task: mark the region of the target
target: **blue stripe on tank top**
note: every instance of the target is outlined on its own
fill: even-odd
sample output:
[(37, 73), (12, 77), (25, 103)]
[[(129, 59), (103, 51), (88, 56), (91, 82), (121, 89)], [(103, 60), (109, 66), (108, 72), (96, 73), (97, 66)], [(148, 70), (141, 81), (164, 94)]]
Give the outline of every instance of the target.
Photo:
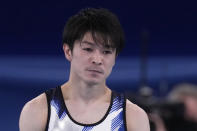
[(60, 111), (60, 107), (61, 109), (59, 101), (51, 100), (51, 104), (56, 110), (57, 116), (58, 114), (59, 119), (63, 120), (66, 115), (66, 112), (65, 111), (61, 112)]
[(124, 98), (122, 95), (121, 97), (117, 97), (114, 99), (112, 107), (110, 113), (111, 113), (118, 110), (123, 107), (123, 102)]
[[(117, 128), (120, 129), (117, 131), (121, 131), (120, 130), (123, 131), (124, 127), (123, 129), (123, 111), (121, 111), (112, 121), (111, 130), (113, 131)], [(118, 127), (119, 127), (120, 128), (118, 128)]]
[(94, 127), (92, 126), (90, 127), (85, 127), (81, 130), (84, 131), (92, 131), (90, 130)]

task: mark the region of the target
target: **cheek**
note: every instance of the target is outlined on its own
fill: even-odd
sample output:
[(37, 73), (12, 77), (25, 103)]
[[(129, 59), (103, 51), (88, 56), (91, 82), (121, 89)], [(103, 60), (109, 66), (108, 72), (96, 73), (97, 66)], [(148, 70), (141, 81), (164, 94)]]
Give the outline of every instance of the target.
[(115, 58), (113, 58), (109, 61), (109, 65), (112, 69), (115, 64)]
[(107, 72), (111, 73), (110, 72), (112, 71), (113, 67), (115, 64), (115, 60), (110, 60), (112, 61), (107, 61), (106, 64), (107, 68), (106, 66), (107, 70)]
[(84, 54), (81, 50), (77, 49), (79, 50), (76, 49), (73, 53), (73, 60), (79, 63), (79, 64), (84, 60), (82, 59), (86, 59), (83, 57), (87, 56), (85, 55)]

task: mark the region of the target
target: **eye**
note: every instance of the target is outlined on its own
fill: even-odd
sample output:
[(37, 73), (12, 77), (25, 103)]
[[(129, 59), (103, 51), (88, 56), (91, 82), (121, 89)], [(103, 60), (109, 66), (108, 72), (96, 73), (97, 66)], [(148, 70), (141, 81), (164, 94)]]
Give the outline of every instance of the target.
[(88, 52), (92, 52), (94, 50), (90, 48), (84, 48), (82, 49)]
[(112, 54), (112, 51), (108, 50), (102, 52), (105, 54)]

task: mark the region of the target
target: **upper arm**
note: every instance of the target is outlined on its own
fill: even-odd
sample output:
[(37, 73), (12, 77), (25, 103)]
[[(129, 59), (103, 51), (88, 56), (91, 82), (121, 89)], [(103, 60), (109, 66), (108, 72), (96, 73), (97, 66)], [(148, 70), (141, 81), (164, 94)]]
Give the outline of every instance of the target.
[(139, 107), (136, 105), (132, 103), (128, 100), (126, 102), (126, 115), (127, 127), (128, 131), (150, 131), (149, 120), (147, 115), (144, 110)]
[(48, 113), (48, 109), (46, 95), (44, 93), (39, 96), (35, 98), (27, 103), (25, 105), (22, 110), (20, 117), (19, 124), (20, 131), (44, 131), (46, 126)]

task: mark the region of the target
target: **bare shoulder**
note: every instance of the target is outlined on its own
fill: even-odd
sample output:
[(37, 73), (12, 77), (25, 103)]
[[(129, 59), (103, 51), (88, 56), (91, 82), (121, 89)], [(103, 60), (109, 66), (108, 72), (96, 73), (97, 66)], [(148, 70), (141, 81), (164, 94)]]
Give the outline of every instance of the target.
[(30, 101), (26, 103), (22, 110), (20, 117), (19, 124), (20, 131), (43, 131), (45, 130), (46, 122), (47, 122), (48, 108), (46, 95), (43, 93)]
[(150, 129), (148, 117), (144, 110), (135, 104), (131, 102), (128, 100), (126, 100), (126, 115), (127, 127), (128, 131), (150, 131)]

